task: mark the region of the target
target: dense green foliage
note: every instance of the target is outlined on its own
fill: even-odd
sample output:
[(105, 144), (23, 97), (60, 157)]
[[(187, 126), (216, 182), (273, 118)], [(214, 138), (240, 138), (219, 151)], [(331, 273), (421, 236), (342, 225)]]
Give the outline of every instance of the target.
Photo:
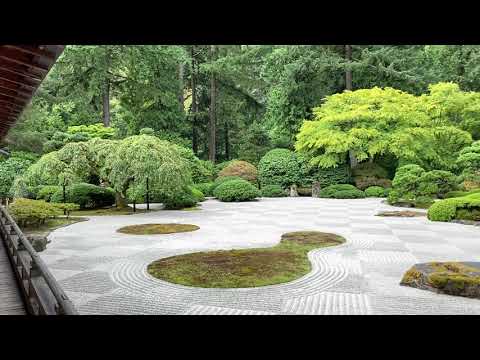
[(477, 193), (462, 197), (442, 200), (434, 203), (428, 210), (428, 218), (433, 221), (450, 221), (454, 219), (480, 220), (480, 194)]
[(65, 196), (65, 201), (63, 197), (63, 189), (59, 187), (57, 191), (51, 196), (50, 201), (53, 203), (61, 203), (65, 202), (78, 204), (81, 209), (93, 209), (105, 207), (113, 205), (115, 202), (115, 193), (111, 188), (107, 188), (85, 183), (78, 183), (66, 187)]
[(261, 195), (260, 191), (248, 181), (242, 179), (240, 180), (234, 180), (225, 182), (217, 187), (214, 191), (214, 195), (217, 199), (226, 202), (251, 201), (258, 197), (262, 196)]
[(197, 202), (201, 202), (205, 201), (205, 196), (202, 191), (194, 186), (189, 187), (189, 188), (193, 196), (196, 200)]
[(385, 197), (386, 193), (385, 189), (383, 187), (377, 186), (371, 186), (364, 190), (366, 196), (369, 197)]
[(321, 190), (319, 194), (320, 198), (327, 198), (346, 199), (365, 198), (365, 193), (354, 186), (349, 184), (338, 184), (336, 185), (331, 185)]
[(279, 185), (283, 188), (289, 187), (291, 185), (298, 183), (300, 171), (300, 163), (294, 152), (287, 149), (275, 149), (268, 152), (260, 161), (258, 165), (258, 173), (259, 181), (262, 187), (266, 185)]
[(0, 198), (10, 197), (13, 196), (12, 187), (15, 177), (22, 175), (28, 168), (28, 167), (32, 165), (36, 159), (30, 157), (26, 157), (21, 153), (14, 153), (7, 159), (0, 159)]
[(57, 216), (61, 214), (61, 208), (52, 204), (47, 203), (43, 200), (37, 200), (18, 198), (9, 206), (9, 211), (19, 226), (37, 226), (43, 224), (48, 219)]
[(243, 180), (243, 179), (237, 176), (226, 176), (224, 177), (219, 177), (216, 179), (215, 180), (211, 189), (212, 192), (214, 192), (216, 188), (224, 183), (234, 180)]
[(257, 181), (257, 170), (255, 166), (250, 163), (245, 161), (236, 160), (228, 163), (218, 174), (218, 178), (225, 177), (229, 177), (236, 176), (255, 184)]
[(48, 185), (44, 186), (40, 186), (36, 196), (37, 200), (44, 200), (48, 202), (50, 201), (52, 196), (56, 193), (62, 190), (63, 192), (62, 187), (54, 185)]
[(180, 191), (173, 194), (163, 195), (163, 198), (161, 200), (167, 210), (180, 210), (186, 208), (192, 207), (196, 205), (200, 198), (198, 193), (195, 195), (191, 188), (187, 187)]
[(435, 170), (427, 172), (420, 166), (412, 164), (403, 166), (398, 169), (392, 184), (392, 189), (389, 193), (388, 198), (389, 203), (394, 204), (400, 202), (410, 203), (414, 205), (419, 204), (428, 205), (433, 202), (433, 198), (443, 198), (448, 192), (453, 191), (457, 187), (456, 178), (453, 174), (447, 171)]
[(286, 197), (287, 195), (285, 191), (281, 186), (277, 185), (267, 185), (261, 188), (261, 193), (262, 197)]
[(206, 183), (202, 183), (194, 184), (194, 186), (197, 190), (201, 191), (204, 195), (209, 197), (213, 196), (214, 183), (212, 182), (208, 182)]

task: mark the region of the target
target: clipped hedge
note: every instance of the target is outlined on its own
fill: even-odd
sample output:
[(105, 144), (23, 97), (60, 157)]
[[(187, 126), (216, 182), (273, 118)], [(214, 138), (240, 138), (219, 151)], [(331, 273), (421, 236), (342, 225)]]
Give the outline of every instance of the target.
[(48, 203), (43, 200), (36, 200), (21, 198), (17, 198), (9, 207), (9, 211), (18, 225), (22, 227), (27, 226), (38, 226), (44, 223), (48, 218), (52, 218), (62, 214), (61, 209), (53, 204)]
[(297, 158), (300, 163), (299, 184), (302, 187), (310, 187), (315, 181), (319, 182), (321, 187), (325, 187), (337, 184), (348, 184), (352, 182), (350, 166), (346, 163), (338, 164), (336, 167), (324, 168), (319, 167), (310, 163), (310, 157), (302, 153), (296, 153)]
[(332, 185), (325, 188), (320, 191), (319, 197), (324, 198), (350, 199), (359, 198), (365, 198), (365, 193), (354, 186), (349, 184), (340, 184), (336, 185)]
[(196, 205), (198, 201), (190, 188), (186, 188), (183, 192), (177, 193), (173, 196), (163, 198), (161, 202), (164, 204), (164, 208), (168, 210), (180, 210), (186, 208), (192, 207)]
[(214, 183), (212, 182), (209, 182), (205, 183), (201, 183), (192, 185), (198, 190), (202, 192), (205, 196), (209, 196), (209, 197), (213, 196)]
[(218, 173), (218, 177), (226, 177), (237, 176), (243, 179), (255, 184), (257, 181), (257, 170), (255, 166), (248, 162), (239, 160), (233, 160)]
[(197, 202), (201, 202), (205, 201), (205, 197), (202, 191), (193, 186), (191, 186), (190, 189), (193, 196), (196, 200)]
[(373, 186), (369, 187), (364, 191), (366, 196), (369, 197), (385, 197), (386, 193), (385, 189), (383, 187), (377, 186)]
[(240, 180), (235, 180), (226, 182), (220, 185), (215, 189), (214, 193), (215, 197), (222, 201), (226, 202), (241, 201), (250, 201), (256, 198), (261, 196), (260, 190), (247, 181), (242, 179)]
[(358, 189), (364, 190), (369, 187), (376, 186), (387, 188), (391, 186), (391, 181), (388, 177), (388, 171), (381, 166), (375, 163), (365, 162), (358, 165), (352, 170), (353, 181)]
[(469, 219), (469, 213), (474, 217), (480, 210), (480, 193), (457, 198), (451, 198), (435, 202), (428, 210), (428, 219), (432, 221), (450, 221), (456, 219)]
[(212, 189), (211, 190), (213, 194), (216, 188), (224, 183), (231, 181), (239, 180), (243, 180), (243, 179), (237, 176), (227, 176), (223, 177), (220, 177), (218, 178), (214, 181)]
[[(65, 202), (78, 204), (81, 209), (92, 209), (110, 206), (115, 203), (115, 193), (113, 189), (85, 183), (79, 183), (66, 187), (66, 197)], [(52, 195), (50, 201), (54, 203), (63, 203), (63, 189), (60, 189)]]
[(50, 201), (52, 196), (57, 192), (59, 191), (63, 191), (61, 186), (49, 185), (45, 186), (40, 187), (38, 191), (36, 196), (37, 200), (44, 200), (48, 202)]
[(258, 165), (258, 178), (262, 187), (268, 185), (279, 185), (283, 188), (287, 188), (293, 184), (297, 184), (299, 182), (300, 168), (300, 163), (295, 153), (287, 149), (273, 149), (264, 155), (261, 159)]
[(272, 198), (275, 197), (286, 197), (287, 195), (285, 191), (278, 185), (268, 185), (264, 187), (262, 187), (261, 191), (262, 197)]
[(451, 191), (445, 194), (444, 198), (446, 199), (448, 198), (452, 198), (468, 196), (473, 194), (480, 193), (480, 189), (474, 189), (476, 190), (466, 191)]

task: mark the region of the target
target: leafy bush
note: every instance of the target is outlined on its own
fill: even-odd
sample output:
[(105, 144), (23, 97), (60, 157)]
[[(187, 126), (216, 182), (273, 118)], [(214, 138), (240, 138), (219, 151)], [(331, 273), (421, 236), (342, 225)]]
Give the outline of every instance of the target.
[(150, 128), (146, 127), (148, 128), (144, 128), (140, 129), (139, 134), (140, 135), (152, 135), (152, 137), (155, 133), (154, 129)]
[(300, 167), (300, 163), (295, 153), (287, 149), (273, 149), (264, 155), (258, 164), (258, 175), (261, 186), (272, 185), (280, 185), (283, 189), (299, 182)]
[(385, 190), (383, 187), (377, 186), (370, 186), (372, 187), (368, 187), (365, 191), (365, 195), (368, 197), (384, 197), (385, 195)]
[(218, 177), (238, 176), (239, 177), (252, 183), (257, 183), (257, 170), (255, 166), (245, 161), (236, 160), (232, 161), (218, 173)]
[(213, 182), (206, 182), (208, 183), (204, 183), (194, 184), (193, 186), (200, 191), (206, 196), (213, 196), (213, 192), (214, 184)]
[(446, 199), (449, 198), (453, 198), (466, 196), (477, 193), (480, 193), (480, 189), (474, 189), (476, 190), (466, 191), (451, 191), (446, 194), (445, 194), (444, 198)]
[(432, 203), (434, 198), (442, 198), (450, 191), (454, 190), (457, 187), (455, 175), (447, 171), (434, 170), (427, 172), (418, 165), (410, 164), (399, 168), (392, 183), (392, 189), (388, 196), (388, 202), (392, 204), (403, 202), (414, 204), (414, 206), (425, 207)]
[(298, 153), (297, 157), (300, 163), (299, 182), (300, 186), (311, 186), (314, 182), (318, 181), (321, 187), (324, 187), (337, 184), (347, 184), (352, 182), (350, 167), (348, 164), (344, 163), (337, 165), (336, 167), (324, 168), (319, 167), (310, 163), (309, 157), (301, 153)]
[(71, 126), (67, 128), (67, 133), (72, 135), (79, 134), (79, 133), (83, 134), (87, 141), (88, 140), (94, 138), (110, 139), (114, 137), (116, 133), (115, 128), (111, 127), (106, 127), (101, 123), (90, 125), (85, 125)]
[(201, 202), (205, 201), (205, 197), (202, 191), (201, 191), (195, 187), (194, 186), (190, 186), (189, 188), (193, 196), (196, 200), (197, 202)]
[(21, 198), (17, 198), (9, 207), (9, 210), (15, 220), (19, 226), (37, 226), (43, 224), (48, 219), (60, 215), (61, 211), (57, 206), (48, 203), (43, 200), (34, 200)]
[(181, 209), (195, 206), (197, 203), (197, 199), (189, 188), (188, 188), (181, 192), (177, 193), (172, 196), (164, 197), (162, 201), (161, 201), (164, 205), (166, 210), (181, 210)]
[(262, 187), (261, 191), (262, 197), (283, 197), (287, 196), (286, 192), (278, 185), (269, 185)]
[(450, 221), (454, 219), (465, 218), (469, 217), (468, 214), (471, 213), (473, 218), (477, 214), (480, 209), (480, 193), (477, 193), (466, 196), (457, 198), (451, 198), (435, 202), (428, 210), (428, 219), (432, 221)]
[(373, 186), (379, 186), (385, 188), (391, 187), (391, 180), (388, 179), (388, 171), (381, 166), (375, 163), (365, 162), (360, 164), (352, 170), (353, 178), (356, 187), (362, 190), (366, 189)]
[(188, 148), (175, 144), (171, 144), (180, 154), (188, 163), (192, 178), (193, 182), (196, 183), (209, 182), (213, 180), (214, 176), (214, 168), (213, 164), (209, 161), (204, 161), (199, 159), (190, 148)]
[(365, 193), (354, 186), (349, 184), (339, 184), (337, 185), (332, 185), (325, 188), (320, 191), (319, 196), (322, 198), (329, 198), (346, 199), (361, 198), (365, 198)]
[(243, 180), (243, 179), (237, 176), (227, 176), (223, 177), (220, 177), (218, 178), (214, 181), (212, 189), (211, 190), (213, 194), (215, 190), (215, 189), (222, 184), (233, 180)]
[(0, 161), (0, 198), (9, 197), (13, 196), (12, 186), (14, 182), (15, 178), (21, 175), (33, 164), (34, 160), (24, 157), (26, 156), (19, 157), (12, 153), (10, 157), (6, 160)]
[(48, 202), (49, 202), (51, 198), (56, 192), (61, 191), (62, 191), (62, 187), (53, 185), (47, 185), (39, 188), (39, 189), (36, 196), (37, 200), (44, 200)]
[(222, 201), (228, 202), (237, 201), (249, 201), (261, 196), (260, 191), (248, 181), (242, 179), (238, 180), (228, 181), (218, 186), (214, 191), (215, 197)]
[(76, 210), (80, 209), (80, 206), (78, 204), (70, 203), (58, 203), (53, 205), (55, 206), (62, 211), (64, 211), (68, 219), (69, 217), (71, 212)]
[[(79, 183), (66, 187), (66, 196), (65, 201), (69, 203), (74, 203), (79, 205), (81, 209), (91, 209), (104, 207), (113, 205), (115, 202), (115, 193), (111, 188), (107, 188), (85, 183)], [(63, 202), (63, 189), (61, 189), (52, 195), (50, 201), (54, 203), (59, 203)]]
[(235, 161), (235, 159), (231, 160), (230, 160), (218, 163), (214, 165), (214, 169), (215, 177), (218, 177), (218, 174), (233, 161)]

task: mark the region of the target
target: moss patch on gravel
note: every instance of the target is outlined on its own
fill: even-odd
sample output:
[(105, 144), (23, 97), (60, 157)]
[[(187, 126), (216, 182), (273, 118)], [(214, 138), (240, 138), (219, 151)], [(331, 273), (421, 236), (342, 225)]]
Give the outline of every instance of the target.
[(22, 227), (21, 229), (24, 234), (28, 236), (32, 235), (39, 236), (47, 236), (53, 231), (60, 228), (79, 222), (88, 220), (87, 218), (77, 217), (70, 217), (68, 218), (64, 217), (60, 217), (51, 219), (47, 219), (44, 224), (36, 227)]
[(189, 232), (198, 230), (200, 228), (198, 226), (190, 224), (141, 224), (137, 225), (126, 226), (117, 230), (117, 232), (127, 234), (140, 235), (163, 234), (179, 233), (184, 232)]
[(425, 213), (413, 211), (405, 210), (407, 211), (384, 211), (377, 214), (376, 216), (389, 217), (425, 217), (426, 215)]
[(263, 248), (221, 251), (201, 252), (171, 257), (158, 260), (148, 266), (148, 273), (156, 278), (177, 284), (196, 287), (211, 288), (244, 288), (264, 286), (289, 282), (301, 277), (311, 271), (311, 264), (306, 254), (312, 249), (338, 245), (345, 242), (344, 238), (334, 234), (312, 231), (287, 233), (283, 235), (279, 244), (270, 248)]

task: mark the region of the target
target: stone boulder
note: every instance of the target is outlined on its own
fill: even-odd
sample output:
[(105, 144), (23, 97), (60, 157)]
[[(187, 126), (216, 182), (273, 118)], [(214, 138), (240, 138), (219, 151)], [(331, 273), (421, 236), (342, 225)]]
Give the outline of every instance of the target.
[(29, 235), (31, 236), (27, 236), (27, 238), (32, 245), (36, 252), (41, 252), (45, 250), (49, 241), (46, 236), (34, 235)]
[(460, 296), (480, 299), (480, 262), (433, 262), (427, 263), (416, 264), (405, 273), (399, 285), (409, 286), (412, 287), (450, 295)]

